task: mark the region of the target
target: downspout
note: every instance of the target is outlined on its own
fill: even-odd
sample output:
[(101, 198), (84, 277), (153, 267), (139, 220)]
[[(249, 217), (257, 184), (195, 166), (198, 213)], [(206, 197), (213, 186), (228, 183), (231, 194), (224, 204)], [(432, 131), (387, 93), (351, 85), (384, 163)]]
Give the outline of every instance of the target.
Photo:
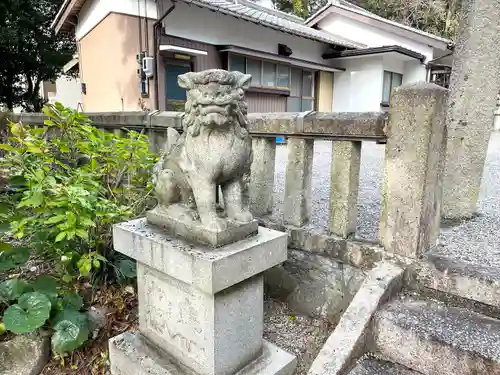
[(137, 0), (138, 19), (138, 24), (139, 42), (139, 54), (143, 52), (142, 35), (142, 24), (140, 8), (140, 0)]
[(153, 40), (154, 66), (155, 92), (154, 97), (154, 109), (159, 111), (159, 89), (158, 68), (159, 48), (158, 44), (159, 40), (159, 31), (161, 30), (161, 26), (163, 21), (175, 8), (175, 0), (172, 0), (172, 4), (168, 10), (153, 24), (153, 36), (154, 40)]

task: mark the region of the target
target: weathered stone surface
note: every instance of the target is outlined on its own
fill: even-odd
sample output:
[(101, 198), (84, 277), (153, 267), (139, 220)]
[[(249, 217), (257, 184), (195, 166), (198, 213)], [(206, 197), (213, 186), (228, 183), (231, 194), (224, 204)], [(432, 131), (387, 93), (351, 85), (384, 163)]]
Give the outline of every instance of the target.
[(376, 353), (388, 360), (399, 363), (427, 375), (474, 375), (481, 374), (496, 375), (500, 374), (500, 321), (460, 308), (450, 307), (436, 302), (407, 300), (394, 302), (386, 306), (375, 315), (374, 328)]
[(213, 295), (201, 291), (189, 285), (142, 265), (138, 263), (138, 291), (140, 311), (140, 332), (160, 348), (166, 351), (175, 359), (200, 374), (213, 375), (228, 375), (234, 373), (259, 356), (262, 350), (263, 318), (263, 275), (252, 277)]
[(497, 268), (468, 263), (460, 260), (435, 254), (431, 252), (426, 254), (422, 261), (415, 265), (417, 282), (426, 287), (483, 303), (489, 305), (500, 308), (500, 275)]
[(315, 112), (304, 119), (304, 132), (320, 134), (324, 136), (333, 135), (333, 136), (342, 134), (346, 139), (350, 136), (357, 136), (361, 133), (376, 138), (384, 136), (384, 128), (386, 120), (386, 116), (379, 112), (366, 112), (362, 113), (346, 112)]
[(331, 179), (330, 188), (330, 231), (335, 234), (345, 238), (356, 232), (357, 218), (357, 208), (359, 180), (359, 176), (361, 157), (361, 142), (352, 142), (348, 141), (336, 142), (334, 141), (332, 145)]
[(250, 209), (253, 214), (257, 216), (266, 215), (272, 211), (273, 201), (274, 176), (275, 168), (276, 143), (274, 138), (252, 138), (253, 156), (253, 161), (251, 167), (251, 174), (249, 190), (250, 205)]
[(184, 206), (175, 204), (167, 207), (163, 206), (158, 206), (146, 213), (146, 216), (149, 223), (156, 225), (164, 229), (173, 236), (178, 236), (194, 243), (198, 243), (208, 245), (214, 247), (219, 247), (236, 242), (251, 236), (258, 232), (258, 226), (257, 219), (247, 223), (242, 223), (231, 220), (226, 221), (227, 227), (221, 230), (204, 226), (201, 222), (192, 216), (192, 210), (186, 210)]
[(297, 126), (297, 120), (301, 113), (293, 112), (288, 112), (286, 113), (252, 113), (248, 114), (249, 126), (251, 133), (263, 134), (264, 135), (284, 134), (296, 132)]
[[(112, 375), (196, 375), (193, 371), (175, 362), (164, 353), (154, 348), (138, 334), (125, 333), (110, 340), (109, 349)], [(264, 340), (262, 344), (262, 353), (259, 357), (239, 371), (234, 375), (291, 375), (296, 367), (296, 362), (295, 357), (281, 350), (275, 346)]]
[(465, 0), (462, 6), (461, 31), (454, 49), (454, 59), (450, 82), (450, 93), (447, 123), (448, 133), (446, 163), (443, 184), (443, 217), (455, 219), (474, 216), (477, 203), (490, 134), (493, 127), (493, 116), (500, 83), (500, 68), (498, 62), (500, 55), (500, 26), (498, 22), (500, 15), (500, 8), (497, 2), (485, 0)]
[(50, 359), (50, 341), (48, 337), (42, 337), (34, 335), (18, 335), (11, 340), (0, 343), (0, 375), (39, 375)]
[(389, 362), (381, 361), (373, 359), (366, 359), (359, 362), (353, 370), (349, 372), (349, 375), (420, 375), (416, 372), (400, 365)]
[(334, 331), (328, 339), (313, 363), (307, 375), (341, 375), (363, 354), (367, 343), (366, 338), (373, 315), (380, 306), (401, 290), (404, 270), (392, 264), (383, 262), (370, 272), (352, 301), (340, 320)]
[(260, 227), (257, 235), (217, 249), (201, 245), (197, 246), (191, 245), (177, 238), (172, 237), (159, 228), (152, 225), (148, 225), (145, 219), (138, 219), (113, 226), (113, 235), (114, 249), (148, 266), (187, 284), (192, 285), (204, 292), (214, 294), (241, 281), (256, 275), (272, 267), (281, 263), (287, 259), (287, 234)]
[(267, 271), (265, 275), (265, 280), (269, 290), (269, 294), (287, 301), (289, 308), (305, 315), (320, 318), (326, 318), (333, 322), (337, 322), (343, 312), (348, 306), (364, 279), (364, 273), (360, 270), (350, 266), (339, 263), (327, 257), (290, 249), (288, 260), (283, 264)]
[(288, 141), (288, 158), (286, 170), (283, 223), (299, 227), (306, 223), (309, 219), (312, 201), (312, 173), (314, 146), (314, 140), (297, 138), (290, 138)]
[(386, 148), (385, 169), (380, 226), (380, 240), (386, 250), (410, 257), (416, 257), (436, 243), (440, 225), (441, 173), (445, 150), (446, 138), (445, 113), (448, 90), (434, 84), (418, 83), (399, 87), (393, 91), (391, 99), (390, 115), (387, 133), (388, 137)]
[[(244, 91), (248, 86), (252, 76), (241, 73), (214, 69), (195, 73), (191, 72), (178, 76), (179, 86), (187, 89), (186, 112), (183, 121), (184, 132), (177, 141), (162, 157), (155, 168), (153, 183), (159, 206), (166, 209), (173, 204), (183, 204), (186, 210), (192, 211), (192, 217), (205, 227), (218, 232), (224, 231), (229, 226), (226, 219), (247, 224), (254, 219), (248, 208), (247, 187), (246, 179), (249, 175), (252, 162), (252, 144), (248, 130), (247, 105), (244, 99)], [(217, 214), (216, 199), (216, 190), (219, 185), (222, 189), (225, 215), (221, 216)]]

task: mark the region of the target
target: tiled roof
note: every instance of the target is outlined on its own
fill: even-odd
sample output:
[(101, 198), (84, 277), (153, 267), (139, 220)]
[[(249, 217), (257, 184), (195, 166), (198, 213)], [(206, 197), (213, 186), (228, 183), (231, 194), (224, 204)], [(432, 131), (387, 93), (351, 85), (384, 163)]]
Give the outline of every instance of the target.
[(387, 19), (369, 11), (348, 1), (344, 0), (329, 0), (325, 5), (321, 7), (312, 14), (305, 22), (309, 26), (313, 20), (326, 10), (333, 6), (351, 11), (366, 17), (368, 17), (393, 26), (430, 38), (434, 39), (440, 42), (451, 44), (452, 41), (437, 35), (426, 32), (416, 28), (412, 27)]
[(321, 42), (352, 48), (357, 48), (364, 47), (364, 45), (343, 39), (322, 31), (314, 29), (306, 25), (302, 19), (289, 14), (264, 7), (247, 0), (180, 0), (186, 3), (191, 4), (229, 15), (267, 27), (297, 36)]

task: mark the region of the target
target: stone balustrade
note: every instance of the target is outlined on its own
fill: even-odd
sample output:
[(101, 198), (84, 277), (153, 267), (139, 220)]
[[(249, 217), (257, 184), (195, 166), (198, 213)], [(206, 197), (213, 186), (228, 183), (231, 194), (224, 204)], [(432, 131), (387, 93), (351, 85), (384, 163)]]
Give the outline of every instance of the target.
[[(414, 259), (435, 243), (439, 229), (439, 218), (441, 199), (440, 179), (445, 149), (446, 129), (444, 120), (448, 91), (434, 84), (421, 83), (394, 89), (388, 118), (384, 113), (327, 113), (315, 112), (293, 113), (251, 113), (248, 117), (253, 138), (254, 160), (251, 170), (249, 197), (252, 209), (263, 225), (286, 230), (290, 236), (289, 247), (312, 248), (314, 252), (334, 254), (335, 258), (355, 266), (372, 265), (378, 256), (372, 244), (351, 240), (355, 236), (362, 142), (386, 143), (385, 163), (380, 224), (380, 249)], [(159, 152), (167, 140), (167, 128), (182, 130), (183, 112), (120, 112), (116, 113), (87, 113), (94, 125), (118, 134), (127, 129), (142, 131), (149, 136), (152, 151)], [(312, 179), (314, 144), (316, 140), (332, 141), (332, 155), (330, 188), (329, 233), (318, 234), (302, 227), (309, 222), (312, 198)], [(273, 193), (277, 136), (286, 137), (288, 150), (282, 218), (279, 222), (267, 220), (273, 208)], [(10, 115), (10, 120), (37, 125), (43, 124), (43, 114), (27, 114)]]

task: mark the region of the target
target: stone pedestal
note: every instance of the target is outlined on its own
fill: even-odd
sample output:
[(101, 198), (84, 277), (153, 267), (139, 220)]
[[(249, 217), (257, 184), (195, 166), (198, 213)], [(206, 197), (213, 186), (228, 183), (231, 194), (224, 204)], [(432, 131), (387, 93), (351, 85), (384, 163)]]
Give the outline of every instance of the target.
[(139, 304), (139, 332), (120, 335), (110, 341), (110, 361), (113, 375), (172, 374), (227, 375), (238, 373), (289, 375), (295, 369), (295, 358), (263, 340), (263, 272), (287, 259), (287, 234), (260, 227), (256, 235), (216, 249), (207, 246), (191, 244), (167, 233), (159, 227), (148, 224), (144, 218), (114, 226), (114, 249), (137, 260)]

